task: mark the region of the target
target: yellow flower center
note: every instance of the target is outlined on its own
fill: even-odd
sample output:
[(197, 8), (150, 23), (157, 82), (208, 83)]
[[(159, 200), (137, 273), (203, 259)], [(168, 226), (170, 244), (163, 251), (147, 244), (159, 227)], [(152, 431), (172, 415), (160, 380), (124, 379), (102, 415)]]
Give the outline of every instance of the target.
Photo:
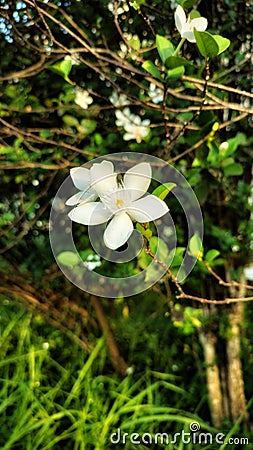
[(116, 206), (118, 209), (122, 207), (124, 203), (124, 201), (120, 199), (117, 199), (115, 203), (116, 203)]

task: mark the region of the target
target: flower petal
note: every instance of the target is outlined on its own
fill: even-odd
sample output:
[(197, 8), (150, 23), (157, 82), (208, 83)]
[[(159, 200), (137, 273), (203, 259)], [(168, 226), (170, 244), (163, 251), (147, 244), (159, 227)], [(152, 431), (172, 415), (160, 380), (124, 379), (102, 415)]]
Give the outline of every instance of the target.
[(131, 207), (127, 208), (127, 211), (130, 216), (138, 222), (143, 223), (152, 221), (157, 219), (161, 217), (167, 213), (169, 209), (164, 201), (153, 195), (149, 194), (143, 198), (137, 200), (131, 203)]
[(203, 17), (199, 17), (191, 20), (190, 25), (192, 29), (194, 28), (198, 31), (205, 31), (207, 27), (208, 23), (207, 19)]
[(137, 199), (141, 197), (147, 190), (150, 184), (152, 172), (150, 164), (145, 162), (142, 162), (129, 169), (125, 174), (123, 180), (125, 188), (131, 190), (131, 197), (132, 201)]
[(129, 216), (124, 212), (120, 212), (122, 213), (117, 214), (113, 217), (111, 221), (108, 225), (104, 233), (104, 242), (107, 247), (113, 250), (117, 249), (125, 243), (126, 243), (132, 233), (133, 229), (133, 224)]
[(190, 30), (185, 30), (181, 33), (181, 37), (186, 39), (190, 42), (192, 43), (196, 43), (196, 40), (194, 35), (194, 31), (189, 29)]
[(74, 184), (79, 190), (84, 191), (90, 186), (90, 170), (83, 167), (76, 167), (71, 169), (70, 168), (70, 173), (72, 180)]
[(73, 206), (78, 204), (83, 203), (94, 201), (98, 198), (97, 194), (93, 189), (89, 189), (84, 192), (79, 192), (70, 197), (65, 203), (68, 206)]
[(68, 215), (71, 220), (78, 223), (85, 225), (96, 225), (101, 224), (109, 220), (112, 215), (112, 213), (106, 208), (102, 202), (87, 202), (89, 203), (82, 204), (71, 210)]
[(179, 4), (176, 9), (174, 17), (175, 17), (175, 21), (176, 27), (180, 34), (181, 34), (182, 29), (186, 22), (186, 15), (184, 10)]
[(91, 167), (90, 172), (91, 184), (92, 188), (96, 191), (99, 196), (104, 195), (116, 189), (117, 189), (117, 175), (114, 171), (114, 167), (112, 162), (104, 160), (100, 163), (96, 163)]

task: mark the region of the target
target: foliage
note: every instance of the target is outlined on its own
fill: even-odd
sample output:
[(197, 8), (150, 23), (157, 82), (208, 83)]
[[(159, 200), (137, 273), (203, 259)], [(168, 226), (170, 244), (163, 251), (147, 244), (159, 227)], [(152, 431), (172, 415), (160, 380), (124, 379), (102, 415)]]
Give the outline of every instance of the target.
[[(174, 432), (198, 415), (207, 423), (207, 390), (202, 362), (203, 354), (198, 341), (199, 331), (209, 329), (224, 341), (229, 334), (228, 305), (219, 306), (221, 313), (214, 308), (194, 303), (196, 299), (217, 299), (223, 301), (238, 294), (237, 285), (228, 282), (243, 280), (244, 268), (252, 263), (252, 111), (250, 107), (252, 10), (250, 3), (237, 0), (213, 1), (184, 0), (179, 2), (189, 14), (193, 10), (208, 19), (207, 32), (195, 31), (196, 44), (181, 40), (174, 23), (175, 2), (166, 0), (109, 2), (104, 0), (88, 2), (66, 1), (0, 1), (1, 62), (0, 73), (1, 92), (0, 105), (0, 173), (2, 178), (0, 205), (0, 272), (2, 283), (0, 290), (1, 346), (1, 412), (2, 448), (48, 449), (53, 448), (104, 448), (109, 430), (120, 422), (127, 429), (138, 420), (138, 432), (145, 429), (145, 417), (150, 414), (152, 433), (169, 417), (168, 432)], [(167, 202), (177, 232), (177, 246), (169, 274), (147, 292), (126, 300), (102, 301), (105, 314), (109, 318), (119, 347), (129, 365), (134, 367), (134, 375), (121, 380), (113, 373), (88, 296), (71, 285), (58, 270), (52, 255), (48, 236), (49, 216), (52, 200), (70, 169), (102, 156), (123, 151), (136, 152), (156, 156), (167, 161), (183, 174), (194, 191), (201, 206), (205, 228), (203, 246), (197, 235), (192, 237), (188, 251), (199, 259), (194, 270), (181, 287), (189, 296), (182, 294), (174, 279), (187, 249), (187, 223), (181, 207), (173, 194), (175, 186), (170, 181), (162, 186), (152, 185), (153, 193)], [(84, 226), (74, 226), (74, 233), (79, 253), (86, 263), (92, 262), (97, 273), (120, 276), (138, 273), (150, 263), (151, 257), (144, 249), (133, 262), (119, 265), (96, 261)], [(243, 355), (246, 398), (252, 398), (251, 367), (253, 357), (251, 324), (252, 307), (248, 303), (243, 325)], [(139, 116), (142, 133), (135, 128), (127, 135), (124, 123), (116, 124), (118, 111), (131, 120)], [(151, 250), (156, 251), (158, 243), (153, 227), (137, 226)], [(19, 308), (7, 313), (5, 301), (33, 303), (33, 314), (29, 315)], [(81, 327), (73, 307), (85, 309), (82, 336), (77, 335)], [(77, 257), (66, 252), (60, 256), (69, 266), (75, 266)], [(49, 337), (49, 350), (43, 347), (45, 329)], [(46, 325), (52, 310), (55, 329)], [(162, 240), (159, 244), (161, 260), (166, 254)], [(89, 347), (77, 348), (84, 339), (85, 334)], [(63, 307), (67, 301), (70, 305), (68, 314)], [(251, 293), (249, 283), (245, 295)], [(178, 448), (187, 448), (182, 442)]]

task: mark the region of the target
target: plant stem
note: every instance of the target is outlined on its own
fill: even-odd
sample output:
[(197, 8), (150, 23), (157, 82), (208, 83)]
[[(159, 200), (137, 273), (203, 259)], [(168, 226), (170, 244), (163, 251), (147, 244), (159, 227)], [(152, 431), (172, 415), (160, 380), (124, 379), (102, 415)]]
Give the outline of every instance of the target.
[(177, 47), (173, 55), (173, 56), (177, 56), (186, 39), (187, 38), (182, 38)]

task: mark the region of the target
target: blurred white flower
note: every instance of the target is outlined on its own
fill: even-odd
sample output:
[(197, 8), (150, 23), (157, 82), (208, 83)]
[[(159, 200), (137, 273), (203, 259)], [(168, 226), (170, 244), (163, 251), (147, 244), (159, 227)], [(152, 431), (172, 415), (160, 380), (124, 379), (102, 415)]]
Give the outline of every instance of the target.
[(178, 5), (175, 12), (175, 21), (176, 27), (180, 34), (182, 38), (187, 39), (189, 42), (194, 43), (196, 42), (194, 34), (194, 28), (198, 31), (205, 31), (208, 23), (206, 18), (202, 17), (195, 18), (191, 20), (190, 17), (186, 18), (185, 10), (181, 7), (183, 6)]
[(84, 109), (87, 109), (89, 105), (93, 102), (93, 98), (90, 96), (88, 91), (84, 90), (77, 89), (76, 92), (75, 98), (74, 100), (76, 104), (77, 104)]
[(132, 114), (130, 117), (131, 120), (129, 122), (125, 124), (124, 128), (126, 132), (123, 137), (123, 139), (127, 141), (130, 140), (135, 139), (137, 143), (140, 143), (149, 133), (150, 127), (149, 129), (150, 122), (149, 118), (142, 121), (140, 117)]
[(129, 102), (126, 96), (127, 95), (121, 94), (119, 96), (115, 90), (112, 95), (109, 98), (112, 104), (116, 107), (124, 106), (125, 105), (129, 104)]
[(249, 266), (244, 268), (244, 275), (247, 280), (253, 281), (253, 265)]
[(119, 127), (124, 127), (129, 123), (131, 123), (131, 112), (129, 108), (128, 107), (124, 107), (122, 111), (120, 110), (116, 110), (115, 113), (117, 119), (116, 121), (116, 125)]
[(128, 107), (124, 107), (122, 111), (120, 110), (116, 110), (115, 113), (117, 119), (115, 124), (120, 127), (123, 127), (126, 132), (123, 137), (124, 140), (130, 140), (135, 139), (139, 143), (148, 135), (149, 131), (150, 120), (146, 119), (142, 121), (140, 117), (132, 113)]
[[(122, 182), (117, 183), (112, 162), (110, 169), (106, 160), (98, 164), (94, 164), (90, 170), (91, 175), (92, 185), (100, 197), (100, 202), (89, 201), (91, 202), (82, 203), (70, 211), (69, 216), (72, 221), (86, 225), (98, 225), (110, 221), (105, 230), (103, 237), (105, 245), (110, 249), (114, 250), (126, 243), (133, 231), (133, 220), (138, 222), (143, 223), (155, 220), (163, 216), (168, 212), (168, 208), (165, 202), (152, 194), (148, 194), (147, 191), (151, 181), (151, 167), (149, 163), (142, 162), (136, 165), (127, 171), (124, 176)], [(94, 166), (98, 166), (92, 171)]]
[(157, 104), (163, 101), (163, 90), (161, 88), (155, 87), (157, 86), (153, 83), (151, 83), (149, 89), (149, 97), (150, 97), (152, 102), (156, 104)]

